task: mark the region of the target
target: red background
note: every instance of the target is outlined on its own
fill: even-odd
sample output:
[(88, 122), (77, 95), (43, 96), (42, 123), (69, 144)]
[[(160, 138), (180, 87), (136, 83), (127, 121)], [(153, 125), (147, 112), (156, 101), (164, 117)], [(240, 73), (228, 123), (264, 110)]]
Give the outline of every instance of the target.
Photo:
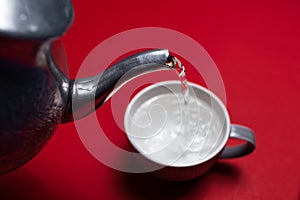
[[(300, 163), (299, 133), (300, 109), (299, 81), (300, 67), (300, 1), (294, 0), (277, 1), (259, 0), (248, 1), (216, 0), (193, 1), (165, 0), (140, 1), (136, 0), (124, 1), (74, 0), (75, 14), (75, 21), (68, 33), (63, 38), (69, 61), (71, 77), (75, 76), (83, 60), (94, 47), (110, 36), (129, 29), (148, 26), (163, 27), (179, 31), (193, 38), (205, 48), (217, 64), (225, 84), (227, 97), (227, 105), (233, 122), (241, 122), (252, 127), (256, 134), (257, 148), (254, 153), (246, 157), (231, 160), (221, 161), (207, 173), (194, 181), (178, 184), (160, 181), (147, 174), (127, 174), (111, 169), (99, 162), (90, 155), (80, 141), (73, 123), (61, 125), (44, 150), (28, 164), (16, 171), (0, 177), (0, 199), (145, 199), (300, 199), (300, 177), (299, 173)], [(109, 103), (100, 108), (97, 112), (100, 120), (110, 123), (110, 119), (105, 117), (109, 109)], [(115, 126), (111, 126), (112, 139), (121, 138), (125, 135)], [(192, 73), (189, 78), (193, 79)]]

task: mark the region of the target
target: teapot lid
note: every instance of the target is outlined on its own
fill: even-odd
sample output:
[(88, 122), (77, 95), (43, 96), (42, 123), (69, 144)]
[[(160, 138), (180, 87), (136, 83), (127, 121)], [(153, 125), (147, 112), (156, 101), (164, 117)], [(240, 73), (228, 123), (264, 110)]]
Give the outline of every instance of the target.
[(72, 23), (74, 14), (72, 5), (71, 0), (0, 0), (0, 36), (6, 36), (14, 38), (23, 39), (30, 39), (43, 40), (62, 35), (68, 28)]

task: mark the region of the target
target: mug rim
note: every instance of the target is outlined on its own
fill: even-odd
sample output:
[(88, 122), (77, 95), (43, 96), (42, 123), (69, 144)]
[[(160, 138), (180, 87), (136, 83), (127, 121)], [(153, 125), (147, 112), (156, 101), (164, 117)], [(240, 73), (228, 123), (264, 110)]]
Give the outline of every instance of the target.
[(202, 86), (196, 83), (188, 81), (188, 85), (199, 90), (204, 92), (219, 105), (222, 111), (224, 119), (223, 128), (224, 130), (224, 126), (226, 126), (223, 135), (224, 133), (224, 138), (213, 152), (199, 161), (186, 164), (187, 165), (169, 165), (162, 163), (159, 162), (152, 159), (146, 154), (142, 153), (139, 149), (131, 140), (128, 133), (128, 123), (126, 123), (130, 112), (141, 96), (149, 91), (157, 89), (158, 87), (170, 85), (175, 84), (180, 84), (182, 83), (178, 80), (170, 80), (166, 81), (158, 82), (144, 88), (140, 91), (132, 98), (127, 106), (124, 116), (124, 127), (126, 136), (130, 143), (136, 150), (137, 152), (150, 161), (163, 166), (170, 167), (180, 168), (197, 166), (210, 160), (217, 156), (224, 148), (228, 140), (230, 132), (230, 118), (226, 107), (219, 97), (216, 96), (213, 92)]

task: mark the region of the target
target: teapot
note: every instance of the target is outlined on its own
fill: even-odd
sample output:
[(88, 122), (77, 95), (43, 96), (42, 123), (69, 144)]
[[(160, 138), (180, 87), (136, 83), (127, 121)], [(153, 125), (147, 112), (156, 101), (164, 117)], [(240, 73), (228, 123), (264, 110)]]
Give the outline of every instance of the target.
[(0, 5), (0, 175), (16, 169), (26, 163), (39, 153), (52, 136), (59, 124), (77, 120), (87, 115), (107, 101), (111, 95), (117, 92), (115, 86), (122, 76), (130, 71), (134, 71), (126, 80), (128, 81), (141, 74), (159, 70), (172, 69), (175, 65), (174, 59), (167, 50), (157, 49), (140, 52), (124, 59), (109, 67), (103, 72), (95, 76), (72, 80), (67, 77), (65, 66), (59, 66), (54, 57), (54, 53), (60, 53), (59, 49), (53, 48), (53, 44), (65, 33), (72, 23), (74, 14), (73, 8), (70, 0), (1, 0)]

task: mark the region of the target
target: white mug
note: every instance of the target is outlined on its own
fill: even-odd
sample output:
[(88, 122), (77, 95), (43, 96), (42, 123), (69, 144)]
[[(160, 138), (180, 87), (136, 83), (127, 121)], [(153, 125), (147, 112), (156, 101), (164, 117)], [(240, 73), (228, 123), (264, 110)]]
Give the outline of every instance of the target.
[[(147, 87), (134, 96), (126, 110), (124, 120), (125, 131), (128, 139), (137, 152), (142, 153), (142, 164), (146, 167), (156, 169), (153, 173), (161, 178), (172, 181), (182, 181), (196, 178), (205, 172), (220, 158), (234, 158), (249, 154), (255, 149), (255, 137), (252, 130), (244, 126), (231, 124), (227, 109), (219, 98), (210, 91), (200, 85), (188, 82), (189, 91), (188, 102), (184, 104), (180, 81), (165, 81)], [(229, 138), (235, 138), (246, 141), (244, 143), (235, 146), (225, 147)]]

